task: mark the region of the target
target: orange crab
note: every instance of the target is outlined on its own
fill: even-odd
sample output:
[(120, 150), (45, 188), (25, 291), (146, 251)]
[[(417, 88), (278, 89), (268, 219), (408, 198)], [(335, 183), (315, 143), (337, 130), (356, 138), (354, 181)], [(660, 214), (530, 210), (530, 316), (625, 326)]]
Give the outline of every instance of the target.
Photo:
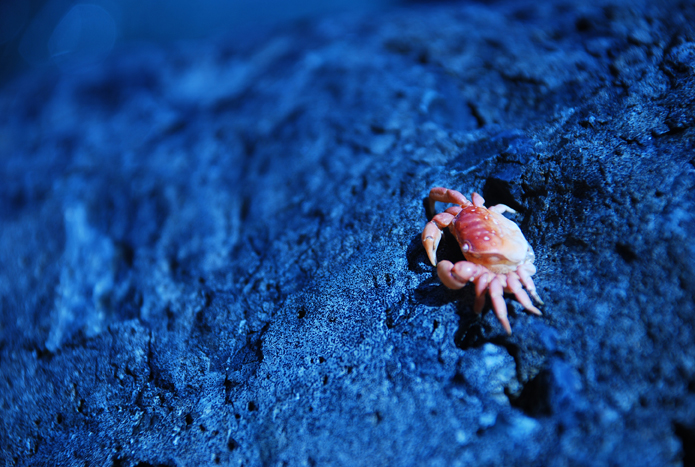
[[(437, 267), (438, 275), (444, 285), (452, 289), (461, 289), (468, 282), (474, 282), (476, 295), (474, 311), (480, 314), (485, 303), (485, 290), (491, 298), (494, 313), (508, 334), (512, 333), (503, 296), (504, 292), (512, 293), (528, 312), (541, 316), (540, 310), (534, 306), (524, 287), (537, 303), (544, 304), (537, 293), (531, 276), (535, 274), (536, 268), (533, 264), (535, 257), (532, 249), (517, 224), (503, 216), (504, 212), (517, 212), (507, 206), (500, 204), (488, 208), (484, 207), (485, 200), (477, 193), (472, 193), (472, 202), (459, 192), (441, 187), (431, 188), (429, 196), (430, 212), (434, 212), (435, 201), (456, 204), (435, 216), (423, 229), (422, 241), (432, 265)], [(449, 228), (456, 238), (467, 261), (461, 261), (453, 264), (449, 261), (442, 261), (437, 265), (436, 252), (445, 226)]]

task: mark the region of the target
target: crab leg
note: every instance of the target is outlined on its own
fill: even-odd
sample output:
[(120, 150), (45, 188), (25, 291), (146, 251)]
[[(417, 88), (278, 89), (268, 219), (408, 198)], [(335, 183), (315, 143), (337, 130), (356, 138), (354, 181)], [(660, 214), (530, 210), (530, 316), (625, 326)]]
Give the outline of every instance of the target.
[(522, 285), (517, 274), (512, 272), (507, 275), (507, 290), (511, 291), (515, 296), (517, 300), (528, 311), (539, 316), (543, 314), (532, 304), (532, 303), (527, 293), (523, 290)]
[(504, 212), (517, 213), (517, 211), (506, 205), (502, 204), (500, 204), (490, 207), (486, 208), (490, 211), (496, 212), (500, 214), (503, 214)]
[(446, 212), (454, 216), (454, 217), (458, 215), (462, 210), (462, 208), (461, 207), (457, 205), (458, 206), (452, 206), (446, 209), (445, 212)]
[(429, 211), (434, 213), (434, 205), (436, 201), (466, 206), (470, 204), (466, 197), (458, 191), (449, 189), (442, 187), (435, 187), (430, 190), (429, 197)]
[(494, 277), (492, 274), (485, 272), (478, 277), (475, 281), (475, 286), (476, 298), (474, 304), (474, 311), (476, 314), (480, 314), (485, 304), (485, 293), (492, 277)]
[(523, 285), (533, 298), (537, 302), (543, 306), (544, 303), (536, 292), (536, 288), (534, 283), (531, 277), (536, 271), (535, 265), (530, 264), (523, 264), (517, 268), (517, 273), (521, 282)]
[(489, 287), (489, 294), (491, 298), (494, 313), (509, 336), (512, 333), (510, 324), (508, 318), (507, 308), (503, 297), (504, 289), (499, 276), (495, 276), (491, 281)]
[(484, 207), (485, 200), (482, 196), (475, 192), (473, 192), (471, 196), (474, 206), (479, 207)]

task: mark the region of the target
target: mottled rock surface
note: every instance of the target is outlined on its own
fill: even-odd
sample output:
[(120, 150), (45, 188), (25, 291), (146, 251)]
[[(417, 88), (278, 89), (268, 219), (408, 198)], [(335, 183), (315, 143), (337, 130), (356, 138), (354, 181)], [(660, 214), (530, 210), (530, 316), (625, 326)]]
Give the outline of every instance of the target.
[[(0, 461), (3, 465), (176, 466), (192, 465), (485, 466), (670, 466), (695, 465), (695, 7), (690, 2), (525, 2), (418, 5), (384, 14), (320, 20), (261, 35), (165, 49), (124, 50), (95, 69), (72, 75), (28, 74), (0, 91)], [(508, 299), (514, 334), (509, 338), (488, 309), (479, 319), (472, 311), (472, 290), (450, 291), (441, 285), (420, 244), (426, 194), (435, 185), (482, 193), (489, 204), (508, 203), (536, 253), (544, 317), (529, 316)], [(439, 258), (461, 259), (453, 238), (446, 237)]]

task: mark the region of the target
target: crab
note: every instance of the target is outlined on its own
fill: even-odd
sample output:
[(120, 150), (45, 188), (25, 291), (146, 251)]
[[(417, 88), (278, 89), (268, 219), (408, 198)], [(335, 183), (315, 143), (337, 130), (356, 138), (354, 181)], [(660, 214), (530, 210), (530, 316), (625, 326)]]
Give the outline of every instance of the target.
[[(494, 313), (506, 332), (511, 336), (511, 328), (503, 296), (504, 292), (512, 293), (527, 312), (541, 316), (541, 311), (535, 307), (529, 295), (539, 304), (543, 304), (531, 277), (536, 271), (534, 253), (517, 224), (501, 215), (506, 212), (515, 213), (513, 209), (501, 203), (488, 208), (484, 206), (485, 200), (477, 193), (472, 193), (470, 201), (458, 191), (436, 186), (429, 193), (429, 210), (434, 213), (434, 204), (438, 201), (455, 205), (436, 215), (426, 225), (422, 234), (422, 243), (433, 266), (437, 267), (438, 276), (443, 284), (450, 289), (462, 289), (469, 281), (475, 284), (474, 312), (480, 314), (486, 302), (486, 293), (490, 296)], [(453, 233), (459, 244), (466, 261), (452, 262), (444, 260), (437, 263), (436, 251), (442, 237), (442, 229), (447, 227)]]

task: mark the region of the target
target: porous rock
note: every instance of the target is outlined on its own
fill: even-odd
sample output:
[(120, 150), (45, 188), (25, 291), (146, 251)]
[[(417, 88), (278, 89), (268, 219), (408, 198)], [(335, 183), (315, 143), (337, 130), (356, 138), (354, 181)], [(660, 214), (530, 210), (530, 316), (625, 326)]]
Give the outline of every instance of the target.
[[(79, 74), (33, 73), (0, 90), (0, 459), (4, 465), (237, 465), (454, 466), (603, 465), (656, 466), (692, 464), (695, 410), (695, 106), (695, 10), (689, 2), (501, 2), (412, 6), (378, 14), (325, 19), (250, 38), (237, 37), (167, 49), (122, 50), (97, 67)], [(442, 287), (419, 242), (426, 219), (423, 201), (431, 186), (482, 192), (490, 205), (505, 201), (520, 212), (513, 216), (535, 249), (544, 316), (529, 316), (508, 299), (514, 335), (508, 337), (488, 309), (479, 318), (472, 313), (472, 290), (452, 291)], [(439, 258), (462, 259), (452, 237), (444, 237)]]

